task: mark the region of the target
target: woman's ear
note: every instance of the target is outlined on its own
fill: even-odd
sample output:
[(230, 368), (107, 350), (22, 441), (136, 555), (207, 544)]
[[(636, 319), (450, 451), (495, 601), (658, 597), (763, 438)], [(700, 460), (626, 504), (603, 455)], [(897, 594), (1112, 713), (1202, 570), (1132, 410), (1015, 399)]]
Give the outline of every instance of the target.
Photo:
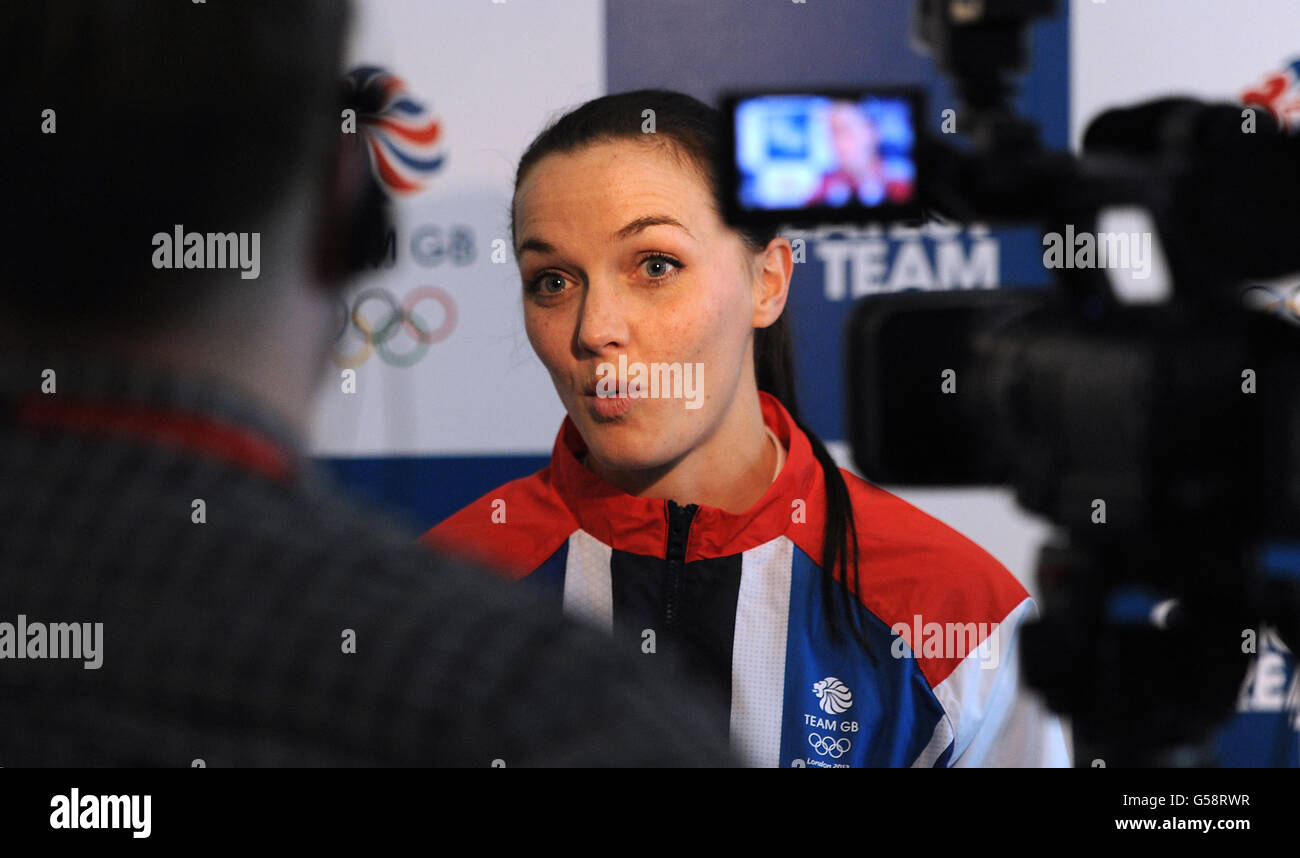
[(766, 328), (775, 322), (784, 311), (793, 269), (793, 257), (791, 243), (787, 238), (779, 236), (771, 241), (753, 264), (753, 277), (752, 281), (754, 311), (752, 325), (756, 328)]

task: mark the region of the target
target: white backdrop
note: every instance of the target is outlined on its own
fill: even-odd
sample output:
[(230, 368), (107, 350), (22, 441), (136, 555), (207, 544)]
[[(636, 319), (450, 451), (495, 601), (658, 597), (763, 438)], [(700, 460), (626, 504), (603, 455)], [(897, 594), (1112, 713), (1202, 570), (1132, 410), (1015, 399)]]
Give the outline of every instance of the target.
[[(397, 201), (396, 265), (366, 279), (354, 292), (378, 285), (400, 297), (419, 286), (434, 285), (448, 293), (457, 304), (457, 326), (448, 338), (431, 346), (422, 360), (410, 367), (388, 367), (377, 353), (356, 369), (356, 393), (343, 394), (337, 367), (322, 392), (312, 443), (320, 456), (456, 455), (548, 452), (563, 412), (548, 377), (524, 339), (517, 272), (510, 252), (502, 265), (491, 262), (492, 240), (508, 240), (508, 208), (515, 164), (527, 144), (554, 112), (604, 93), (604, 27), (600, 0), (510, 0), (506, 3), (472, 0), (361, 0), (351, 53), (353, 64), (384, 65), (406, 81), (413, 96), (427, 104), (442, 121), (447, 160), (422, 195)], [(474, 262), (463, 266), (445, 258), (436, 265), (420, 264), (409, 248), (414, 231), (432, 225), (446, 238), (454, 228), (468, 227), (475, 247)], [(417, 308), (431, 328), (441, 324), (441, 309), (428, 301)], [(374, 301), (360, 308), (375, 329), (387, 310)], [(406, 332), (393, 336), (392, 350), (402, 352), (414, 344)]]

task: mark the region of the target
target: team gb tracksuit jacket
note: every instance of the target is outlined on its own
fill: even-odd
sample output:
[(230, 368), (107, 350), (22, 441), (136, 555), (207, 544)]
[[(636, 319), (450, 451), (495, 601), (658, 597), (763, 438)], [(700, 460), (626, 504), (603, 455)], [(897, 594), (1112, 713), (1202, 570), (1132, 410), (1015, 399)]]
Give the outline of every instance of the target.
[[(777, 399), (761, 393), (764, 420), (787, 450), (786, 462), (765, 495), (745, 513), (630, 496), (600, 479), (579, 461), (586, 448), (577, 429), (566, 417), (547, 468), (488, 493), (422, 536), (424, 543), (482, 560), (534, 585), (565, 610), (611, 631), (613, 643), (668, 666), (681, 663), (729, 721), (732, 748), (743, 762), (759, 766), (1051, 766), (1069, 764), (1062, 727), (1025, 688), (1018, 674), (1018, 630), (1037, 610), (1025, 590), (1005, 568), (971, 541), (897, 497), (843, 471), (851, 495), (860, 546), (860, 594), (870, 654), (849, 636), (834, 640), (827, 625), (823, 578), (824, 475), (806, 437)], [(836, 586), (832, 598), (852, 598)]]

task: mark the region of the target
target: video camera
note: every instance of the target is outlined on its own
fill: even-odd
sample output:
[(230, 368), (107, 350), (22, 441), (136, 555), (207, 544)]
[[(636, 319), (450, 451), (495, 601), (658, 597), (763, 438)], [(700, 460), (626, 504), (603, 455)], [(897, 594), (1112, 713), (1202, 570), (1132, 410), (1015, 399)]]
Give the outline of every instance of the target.
[[(1300, 637), (1300, 329), (1289, 301), (1271, 301), (1266, 313), (1242, 299), (1259, 283), (1300, 271), (1300, 145), (1263, 110), (1173, 98), (1106, 112), (1090, 124), (1080, 157), (1044, 148), (1035, 125), (1014, 111), (1015, 79), (1026, 63), (1031, 22), (1056, 13), (1056, 0), (917, 0), (913, 34), (953, 82), (960, 141), (926, 133), (924, 97), (914, 89), (736, 94), (725, 98), (732, 148), (720, 169), (726, 216), (733, 225), (914, 221), (937, 215), (960, 222), (1032, 224), (1042, 230), (1053, 287), (869, 296), (855, 309), (848, 331), (849, 431), (855, 462), (868, 479), (901, 485), (1011, 485), (1020, 504), (1059, 526), (1038, 561), (1041, 619), (1024, 630), (1024, 673), (1053, 709), (1072, 715), (1077, 759), (1115, 765), (1206, 765), (1215, 762), (1206, 737), (1231, 712), (1249, 660), (1246, 633), (1271, 626), (1294, 652)], [(1104, 208), (1145, 208), (1155, 225), (1173, 283), (1161, 303), (1130, 303), (1113, 287), (1102, 255), (1125, 250), (1097, 227)]]

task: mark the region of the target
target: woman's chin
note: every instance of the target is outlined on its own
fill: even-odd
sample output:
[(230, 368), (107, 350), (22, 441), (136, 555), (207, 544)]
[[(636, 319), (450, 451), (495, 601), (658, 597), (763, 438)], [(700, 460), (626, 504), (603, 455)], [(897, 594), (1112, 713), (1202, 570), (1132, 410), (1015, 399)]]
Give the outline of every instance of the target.
[(634, 471), (651, 469), (663, 464), (666, 458), (656, 455), (657, 451), (648, 449), (645, 445), (635, 445), (627, 443), (603, 443), (598, 437), (595, 444), (588, 442), (588, 453), (608, 469), (622, 471)]
[(662, 437), (655, 433), (635, 430), (628, 424), (597, 423), (583, 427), (583, 436), (590, 456), (596, 459), (604, 469), (620, 471), (643, 471), (660, 467), (673, 460), (672, 451), (664, 449)]
[(650, 400), (625, 400), (615, 403), (595, 402), (595, 397), (583, 397), (568, 412), (582, 435), (590, 454), (608, 469), (623, 471), (641, 471), (659, 468), (677, 459), (689, 449), (689, 432), (663, 403)]

